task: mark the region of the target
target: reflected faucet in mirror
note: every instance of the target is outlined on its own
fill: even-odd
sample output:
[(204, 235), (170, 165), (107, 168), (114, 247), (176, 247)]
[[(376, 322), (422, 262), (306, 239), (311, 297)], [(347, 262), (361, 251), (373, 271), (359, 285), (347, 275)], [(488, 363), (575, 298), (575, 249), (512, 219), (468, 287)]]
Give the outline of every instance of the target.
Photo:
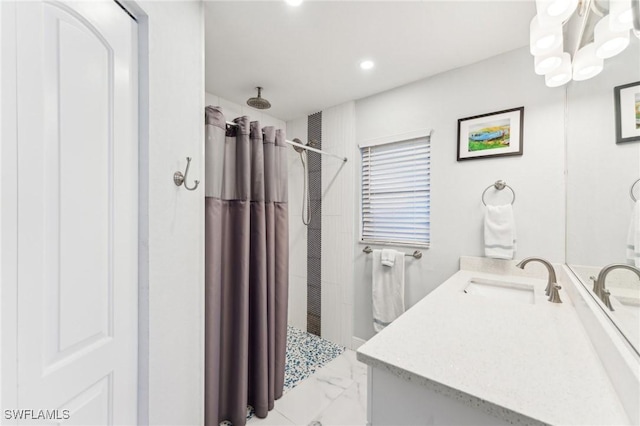
[(562, 303), (559, 295), (559, 291), (562, 287), (557, 284), (557, 280), (554, 268), (550, 263), (544, 259), (535, 257), (528, 257), (519, 262), (516, 266), (517, 267), (524, 270), (525, 265), (526, 265), (530, 262), (535, 261), (543, 264), (547, 269), (549, 274), (548, 279), (547, 287), (545, 289), (545, 294), (549, 297), (548, 301), (555, 303)]
[(597, 279), (594, 279), (593, 291), (611, 311), (615, 311), (610, 301), (610, 292), (606, 289), (605, 284), (606, 276), (612, 271), (616, 269), (624, 269), (629, 270), (633, 272), (640, 278), (640, 271), (637, 267), (625, 264), (619, 263), (615, 263), (606, 266), (602, 268), (598, 275)]

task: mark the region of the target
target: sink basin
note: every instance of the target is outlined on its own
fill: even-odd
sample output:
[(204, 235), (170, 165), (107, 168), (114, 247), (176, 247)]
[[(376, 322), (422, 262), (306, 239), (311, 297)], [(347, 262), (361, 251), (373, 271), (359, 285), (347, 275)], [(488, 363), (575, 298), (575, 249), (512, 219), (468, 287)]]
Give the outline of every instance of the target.
[(525, 284), (506, 281), (493, 280), (477, 278), (472, 278), (463, 291), (467, 294), (474, 295), (490, 299), (509, 301), (518, 303), (533, 304), (535, 300), (533, 286)]

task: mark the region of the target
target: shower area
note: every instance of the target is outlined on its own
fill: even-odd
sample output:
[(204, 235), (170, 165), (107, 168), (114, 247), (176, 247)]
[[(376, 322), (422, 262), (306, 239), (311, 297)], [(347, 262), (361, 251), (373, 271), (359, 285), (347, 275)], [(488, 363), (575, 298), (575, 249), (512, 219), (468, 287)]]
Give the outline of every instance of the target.
[(263, 417), (273, 408), (276, 399), (347, 348), (352, 348), (354, 205), (353, 197), (345, 198), (353, 184), (353, 145), (346, 140), (353, 135), (353, 103), (284, 122), (268, 114), (269, 103), (259, 86), (257, 96), (247, 100), (247, 106), (235, 104), (210, 93), (206, 93), (206, 212), (205, 260), (206, 314), (207, 423), (227, 420), (240, 425), (245, 415)]

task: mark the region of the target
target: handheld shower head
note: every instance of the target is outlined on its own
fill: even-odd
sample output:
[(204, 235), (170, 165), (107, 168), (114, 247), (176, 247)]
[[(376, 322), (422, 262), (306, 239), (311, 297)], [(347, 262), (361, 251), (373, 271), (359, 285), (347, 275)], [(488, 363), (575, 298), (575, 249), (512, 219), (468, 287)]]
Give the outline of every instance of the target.
[(256, 97), (249, 98), (247, 101), (247, 105), (257, 109), (268, 109), (272, 106), (271, 105), (269, 101), (261, 97), (261, 95), (262, 87), (255, 87), (258, 91), (258, 96)]
[[(292, 145), (292, 146), (296, 152), (301, 153), (305, 150), (301, 147), (294, 145)], [(292, 140), (292, 141), (300, 144), (304, 144), (303, 143), (300, 139), (296, 138)]]

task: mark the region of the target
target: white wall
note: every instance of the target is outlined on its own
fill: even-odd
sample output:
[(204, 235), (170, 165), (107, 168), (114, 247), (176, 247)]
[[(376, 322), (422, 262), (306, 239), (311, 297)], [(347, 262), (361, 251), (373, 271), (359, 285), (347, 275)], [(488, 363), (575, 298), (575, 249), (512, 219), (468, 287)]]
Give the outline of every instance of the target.
[[(459, 257), (463, 255), (483, 256), (482, 222), (483, 218), (482, 191), (499, 179), (504, 179), (516, 192), (517, 200), (514, 206), (518, 245), (516, 257), (541, 256), (553, 262), (563, 262), (565, 245), (564, 136), (564, 89), (546, 88), (543, 78), (533, 73), (533, 60), (527, 49), (523, 48), (360, 100), (356, 102), (357, 141), (362, 141), (425, 129), (434, 129), (431, 141), (432, 163), (432, 210), (431, 248), (424, 250), (422, 260), (408, 260), (406, 267), (406, 304), (409, 308), (457, 270)], [(461, 118), (524, 106), (524, 156), (473, 160), (456, 162), (457, 120)], [(371, 257), (361, 252), (363, 245), (356, 243), (354, 247), (355, 264), (354, 283), (354, 336), (367, 339), (373, 335), (371, 304)], [(359, 207), (359, 179), (352, 198)], [(354, 229), (360, 229), (357, 216)], [(499, 198), (488, 198), (496, 202)]]
[[(204, 314), (204, 243), (204, 189), (201, 185), (194, 193), (172, 184), (173, 172), (185, 169), (187, 156), (193, 157), (189, 178), (203, 180), (204, 122), (204, 39), (203, 4), (198, 1), (141, 1), (125, 3), (135, 11), (142, 10), (148, 17), (139, 19), (139, 26), (148, 28), (148, 39), (140, 38), (140, 50), (148, 52), (148, 65), (141, 61), (141, 70), (148, 66), (148, 87), (141, 85), (141, 108), (148, 107), (148, 135), (141, 125), (141, 195), (148, 194), (148, 199), (142, 199), (141, 214), (148, 206), (148, 216), (141, 221), (142, 261), (148, 256), (148, 270), (141, 270), (140, 314), (143, 319), (140, 324), (141, 389), (139, 423), (196, 425), (203, 423)], [(144, 113), (140, 122), (147, 120)]]
[[(633, 206), (629, 193), (630, 186), (640, 176), (640, 145), (636, 142), (615, 144), (614, 87), (640, 80), (640, 40), (631, 36), (631, 45), (621, 54), (605, 61), (605, 68), (601, 74), (590, 80), (570, 83), (568, 87), (567, 128), (567, 263), (601, 267), (607, 264), (626, 262), (626, 239)], [(636, 197), (640, 193), (636, 187)]]

